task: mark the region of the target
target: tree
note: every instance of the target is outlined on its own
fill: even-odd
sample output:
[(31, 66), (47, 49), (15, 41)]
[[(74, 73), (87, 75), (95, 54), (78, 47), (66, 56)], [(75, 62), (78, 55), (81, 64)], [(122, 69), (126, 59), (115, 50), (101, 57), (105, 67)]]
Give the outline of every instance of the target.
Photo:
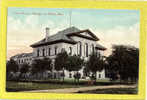
[(93, 77), (96, 81), (96, 77), (97, 75), (96, 76), (97, 71), (102, 71), (103, 70), (105, 66), (105, 62), (103, 58), (100, 54), (98, 56), (96, 52), (93, 52), (90, 56), (86, 64), (86, 69), (92, 72), (92, 79)]
[(52, 63), (51, 59), (47, 58), (43, 58), (45, 59), (37, 59), (33, 60), (32, 67), (31, 72), (32, 70), (32, 74), (41, 73), (43, 76), (43, 72), (44, 72), (48, 70), (51, 70), (52, 68)]
[(23, 77), (23, 75), (27, 73), (29, 70), (31, 66), (30, 66), (26, 63), (24, 63), (20, 69), (21, 74), (21, 78), (23, 78), (27, 79), (26, 78), (25, 76)]
[[(112, 73), (116, 76), (114, 77), (118, 77), (119, 75), (120, 80), (128, 80), (129, 78), (133, 81), (137, 80), (138, 78), (139, 62), (139, 49), (135, 47), (131, 46), (121, 45), (113, 45), (112, 49), (112, 53), (107, 59), (108, 65), (109, 63), (109, 69), (108, 67), (109, 71), (111, 68), (111, 75)], [(114, 72), (116, 73), (113, 73)]]
[(65, 67), (67, 62), (68, 56), (67, 52), (65, 51), (62, 52), (57, 54), (56, 58), (55, 59), (55, 67), (54, 65), (55, 70), (59, 71), (62, 70), (62, 75), (63, 81), (64, 83), (64, 76), (65, 78), (64, 71)]
[(9, 59), (11, 60), (7, 62), (6, 67), (7, 78), (9, 78), (9, 75), (11, 72), (15, 73), (19, 71), (19, 67), (17, 63), (17, 62), (12, 59)]
[(106, 58), (107, 64), (107, 68), (106, 66), (105, 71), (107, 75), (108, 78), (109, 76), (110, 80), (111, 81), (119, 79), (118, 78), (118, 74), (117, 76), (118, 72), (118, 65), (119, 67), (117, 60), (116, 62), (116, 58), (114, 56), (110, 55), (110, 56)]
[(74, 76), (76, 82), (76, 78), (79, 84), (79, 80), (81, 76), (79, 72), (78, 72), (82, 67), (84, 62), (83, 58), (82, 60), (79, 56), (73, 55), (75, 56), (68, 56), (67, 63), (66, 64), (66, 68), (69, 72), (73, 71), (77, 71), (76, 72)]

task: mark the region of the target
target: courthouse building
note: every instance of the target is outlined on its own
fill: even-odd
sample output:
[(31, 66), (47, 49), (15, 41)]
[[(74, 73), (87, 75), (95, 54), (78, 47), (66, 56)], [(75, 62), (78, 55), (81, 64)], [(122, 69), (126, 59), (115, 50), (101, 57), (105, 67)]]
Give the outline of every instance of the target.
[[(46, 57), (51, 58), (53, 63), (57, 54), (63, 51), (65, 51), (70, 55), (77, 55), (84, 59), (86, 61), (92, 52), (97, 52), (98, 56), (99, 54), (103, 55), (103, 52), (107, 49), (98, 43), (100, 39), (92, 32), (89, 29), (81, 30), (75, 27), (70, 27), (65, 29), (61, 31), (60, 31), (53, 35), (50, 35), (50, 29), (48, 28), (46, 28), (45, 38), (31, 45), (32, 49), (33, 47), (33, 52), (31, 53), (25, 53), (17, 55), (12, 57), (14, 60), (18, 62), (18, 64), (26, 63), (31, 64), (33, 59), (42, 59)], [(104, 79), (105, 77), (105, 69), (101, 70), (103, 71), (97, 72), (97, 78), (100, 79)], [(65, 70), (65, 78), (72, 78), (74, 73), (74, 72), (69, 73), (69, 72)], [(80, 73), (83, 78), (84, 76), (84, 70), (83, 72), (84, 67), (83, 65), (83, 68), (78, 72)]]

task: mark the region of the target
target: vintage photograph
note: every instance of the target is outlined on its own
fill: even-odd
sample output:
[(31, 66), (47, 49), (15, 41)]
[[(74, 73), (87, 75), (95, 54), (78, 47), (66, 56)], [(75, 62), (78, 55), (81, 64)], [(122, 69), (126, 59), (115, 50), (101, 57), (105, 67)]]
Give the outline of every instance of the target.
[(9, 92), (52, 93), (58, 93), (99, 94), (138, 94), (138, 90), (139, 68), (139, 56), (140, 12), (139, 10), (100, 9), (60, 8), (22, 8), (8, 7), (7, 26), (7, 50), (6, 73), (6, 91)]

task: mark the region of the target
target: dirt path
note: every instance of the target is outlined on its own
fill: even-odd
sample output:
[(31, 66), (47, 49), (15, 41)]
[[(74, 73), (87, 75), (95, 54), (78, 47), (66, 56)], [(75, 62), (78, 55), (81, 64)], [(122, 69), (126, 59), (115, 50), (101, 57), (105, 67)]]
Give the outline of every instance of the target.
[(113, 85), (109, 86), (91, 86), (85, 87), (75, 88), (71, 88), (57, 89), (45, 90), (41, 90), (27, 91), (24, 92), (42, 92), (55, 93), (76, 93), (80, 91), (82, 92), (83, 91), (94, 90), (99, 89), (103, 89), (116, 88), (134, 88), (137, 86), (135, 85)]

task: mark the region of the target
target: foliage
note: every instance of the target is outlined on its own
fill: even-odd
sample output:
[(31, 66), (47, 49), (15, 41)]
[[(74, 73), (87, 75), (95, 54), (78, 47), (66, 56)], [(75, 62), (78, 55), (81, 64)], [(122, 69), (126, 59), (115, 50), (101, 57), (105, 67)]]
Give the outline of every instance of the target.
[(64, 77), (65, 77), (64, 73), (64, 69), (65, 69), (68, 57), (68, 55), (66, 51), (64, 51), (62, 52), (57, 54), (56, 58), (55, 59), (55, 64), (54, 62), (55, 65), (54, 66), (55, 70), (59, 71), (62, 70), (63, 71), (62, 74), (63, 80), (64, 82)]
[[(16, 72), (20, 71), (19, 70), (19, 67), (17, 63), (17, 62), (12, 59), (9, 59), (11, 60), (7, 62), (6, 67), (6, 76), (7, 80), (17, 79), (17, 77), (12, 76), (17, 73)], [(11, 73), (12, 71), (13, 75)]]
[(32, 66), (32, 70), (31, 70), (33, 74), (36, 73), (41, 72), (41, 73), (47, 70), (51, 70), (52, 68), (52, 63), (51, 59), (47, 58), (43, 58), (45, 59), (37, 59), (33, 60)]
[(111, 74), (109, 75), (111, 76), (120, 78), (122, 80), (128, 80), (129, 78), (133, 81), (134, 79), (134, 81), (138, 79), (139, 62), (139, 49), (135, 47), (131, 46), (121, 45), (115, 45), (112, 47), (112, 51), (113, 50), (111, 55), (107, 58), (108, 65), (109, 65), (108, 69)]
[(67, 62), (66, 65), (66, 70), (71, 71), (69, 72), (73, 71), (77, 71), (75, 75), (74, 73), (74, 78), (76, 82), (77, 79), (78, 83), (81, 76), (82, 75), (78, 72), (82, 67), (84, 63), (84, 62), (85, 61), (78, 56), (74, 55), (72, 56), (68, 56)]
[(70, 71), (78, 71), (82, 68), (84, 60), (79, 57), (80, 56), (72, 55), (74, 56), (69, 56), (67, 60), (66, 67), (67, 70)]
[(25, 63), (21, 66), (20, 71), (21, 76), (20, 74), (21, 78), (25, 78), (21, 75), (25, 74), (30, 71), (31, 66), (30, 66), (26, 63)]
[(96, 72), (98, 71), (102, 71), (105, 66), (105, 62), (102, 56), (99, 54), (99, 57), (96, 52), (93, 52), (90, 56), (86, 64), (86, 70), (88, 70), (92, 72), (93, 73), (92, 77), (94, 74), (96, 80)]
[(62, 52), (58, 54), (57, 55), (55, 59), (55, 70), (59, 71), (62, 70), (63, 70), (63, 67), (64, 69), (67, 62), (68, 56), (67, 52), (63, 51), (65, 52)]
[(17, 62), (12, 59), (11, 58), (9, 62), (8, 60), (6, 67), (8, 68), (6, 68), (7, 72), (17, 72), (19, 70), (19, 66), (18, 66)]
[(29, 70), (31, 66), (27, 65), (29, 64), (24, 63), (20, 69), (20, 72), (23, 73), (27, 73)]

